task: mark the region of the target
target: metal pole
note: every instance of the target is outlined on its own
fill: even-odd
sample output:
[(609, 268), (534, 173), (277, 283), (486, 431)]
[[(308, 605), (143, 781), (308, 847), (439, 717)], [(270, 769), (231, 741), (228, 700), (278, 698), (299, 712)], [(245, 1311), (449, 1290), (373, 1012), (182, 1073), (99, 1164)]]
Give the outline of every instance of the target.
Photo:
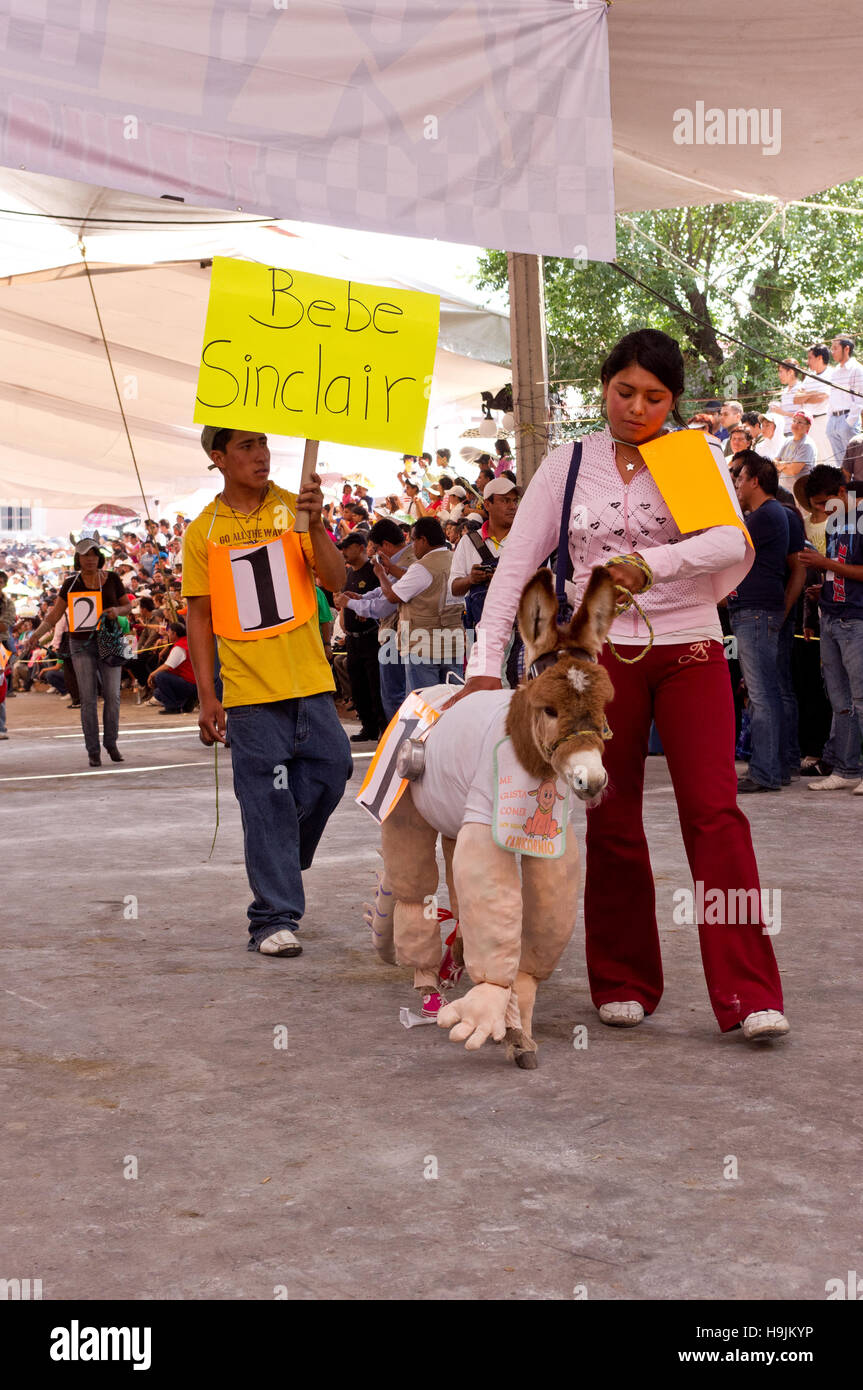
[(546, 341), (542, 257), (523, 253), (507, 253), (510, 306), (510, 325), (517, 464), (517, 474), (520, 485), (525, 486), (533, 476), (548, 449), (549, 419)]

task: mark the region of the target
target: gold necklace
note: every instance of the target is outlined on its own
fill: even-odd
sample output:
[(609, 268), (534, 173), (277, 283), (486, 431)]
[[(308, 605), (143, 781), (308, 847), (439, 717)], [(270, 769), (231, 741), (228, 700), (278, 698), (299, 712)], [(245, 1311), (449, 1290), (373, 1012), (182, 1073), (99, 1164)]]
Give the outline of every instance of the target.
[[(234, 518), (246, 539), (251, 539), (251, 529), (247, 530), (245, 525), (230, 503), (224, 498), (224, 493), (220, 493), (220, 497), (230, 509)], [(261, 509), (269, 493), (269, 482), (265, 488), (264, 494), (254, 512), (249, 514), (251, 516), (259, 522)], [(259, 525), (255, 529), (260, 529)]]

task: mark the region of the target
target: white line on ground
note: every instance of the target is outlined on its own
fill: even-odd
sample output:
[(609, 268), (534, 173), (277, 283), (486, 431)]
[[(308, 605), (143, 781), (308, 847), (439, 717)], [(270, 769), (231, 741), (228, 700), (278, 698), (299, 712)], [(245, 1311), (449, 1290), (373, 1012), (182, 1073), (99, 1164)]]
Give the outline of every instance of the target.
[(34, 780), (58, 780), (77, 777), (96, 777), (148, 772), (155, 770), (166, 770), (174, 768), (195, 766), (211, 768), (212, 764), (206, 759), (193, 762), (186, 762), (178, 764), (154, 765), (109, 769), (97, 771), (69, 773), (63, 774), (41, 774), (6, 777), (0, 778), (0, 782), (14, 782)]
[(11, 990), (4, 989), (5, 992), (23, 1001), (47, 1010), (48, 1006), (40, 1003), (37, 1001), (32, 1000), (25, 996), (22, 996)]
[[(198, 735), (199, 730), (197, 726), (191, 727), (171, 727), (148, 729), (121, 729), (120, 737), (124, 740), (130, 736), (137, 737), (141, 735), (159, 736), (167, 734), (177, 733)], [(80, 732), (75, 734), (66, 734), (54, 735), (55, 739), (69, 740), (76, 739), (83, 743), (83, 736)]]

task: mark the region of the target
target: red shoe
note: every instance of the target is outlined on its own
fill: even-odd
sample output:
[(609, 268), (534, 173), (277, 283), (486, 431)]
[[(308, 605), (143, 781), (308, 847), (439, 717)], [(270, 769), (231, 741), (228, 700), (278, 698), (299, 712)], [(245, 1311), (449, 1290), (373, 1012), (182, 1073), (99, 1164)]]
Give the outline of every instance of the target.
[(464, 969), (463, 964), (456, 964), (452, 954), (452, 947), (458, 931), (458, 921), (454, 919), (452, 913), (440, 908), (438, 915), (439, 921), (448, 920), (454, 921), (454, 926), (450, 934), (446, 939), (444, 952), (438, 972), (439, 980), (443, 989), (452, 989), (460, 982)]
[(425, 1018), (436, 1018), (439, 1011), (443, 1006), (443, 1001), (440, 994), (436, 991), (423, 993), (421, 1016)]

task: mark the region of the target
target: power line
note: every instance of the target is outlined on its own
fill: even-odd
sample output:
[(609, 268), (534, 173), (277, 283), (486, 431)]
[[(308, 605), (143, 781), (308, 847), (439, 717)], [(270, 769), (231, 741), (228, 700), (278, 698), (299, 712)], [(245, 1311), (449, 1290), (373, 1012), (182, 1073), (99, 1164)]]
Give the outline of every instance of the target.
[[(778, 367), (788, 365), (785, 361), (747, 343), (741, 339), (717, 328), (710, 321), (679, 305), (649, 285), (627, 270), (613, 259), (608, 264), (624, 277), (673, 310), (675, 314), (688, 318), (701, 327), (710, 329), (715, 335), (743, 348), (750, 353), (772, 363)], [(823, 388), (824, 384), (817, 375), (798, 366), (795, 370), (803, 377), (816, 381)], [(831, 381), (831, 388), (857, 398), (863, 394), (847, 387), (836, 385)]]

